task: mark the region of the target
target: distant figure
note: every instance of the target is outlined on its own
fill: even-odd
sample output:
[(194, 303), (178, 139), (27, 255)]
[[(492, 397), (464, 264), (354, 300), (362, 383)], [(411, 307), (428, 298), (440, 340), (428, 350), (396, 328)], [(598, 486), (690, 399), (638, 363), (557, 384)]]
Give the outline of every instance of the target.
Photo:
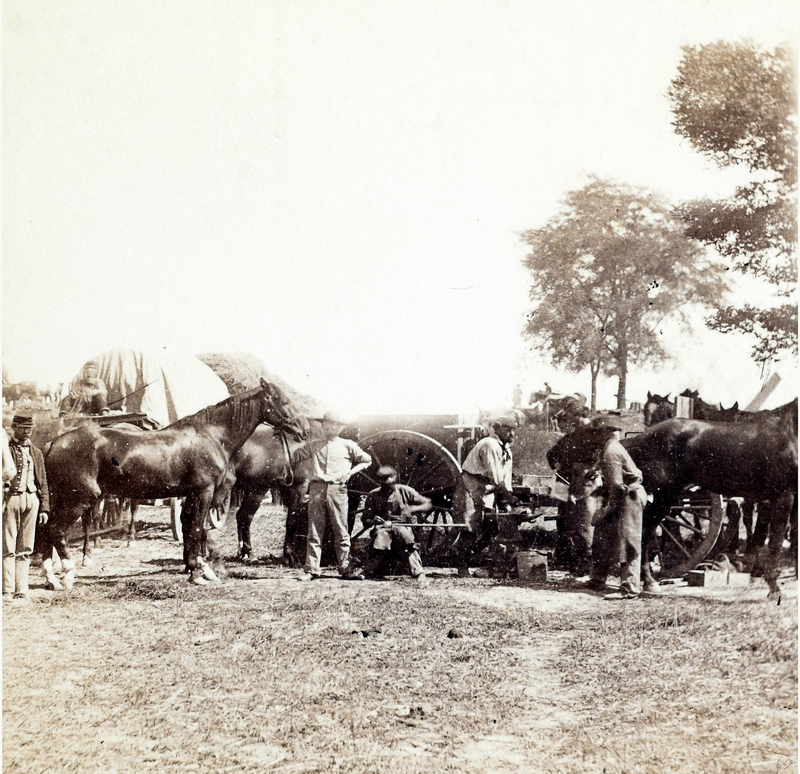
[(428, 513), (432, 507), (432, 501), (419, 493), (411, 487), (399, 484), (397, 471), (389, 466), (381, 466), (375, 474), (380, 486), (367, 495), (361, 522), (366, 527), (372, 526), (372, 541), (366, 569), (368, 577), (382, 577), (388, 573), (393, 560), (403, 560), (420, 586), (428, 585), (413, 531), (410, 527), (393, 525), (393, 521), (414, 522), (417, 513)]
[(521, 407), (522, 393), (521, 384), (516, 384), (513, 391), (513, 395), (512, 404), (515, 409)]
[(88, 361), (83, 368), (83, 376), (71, 388), (69, 393), (61, 403), (60, 414), (74, 413), (94, 415), (108, 413), (107, 405), (108, 395), (106, 385), (98, 375), (98, 367), (96, 361)]
[(12, 424), (13, 435), (8, 445), (17, 472), (6, 484), (4, 475), (3, 540), (2, 598), (4, 602), (14, 600), (24, 603), (29, 600), (28, 576), (31, 556), (33, 552), (37, 520), (41, 524), (47, 523), (49, 510), (49, 495), (43, 455), (41, 451), (30, 442), (33, 426), (33, 418), (25, 415), (15, 415)]

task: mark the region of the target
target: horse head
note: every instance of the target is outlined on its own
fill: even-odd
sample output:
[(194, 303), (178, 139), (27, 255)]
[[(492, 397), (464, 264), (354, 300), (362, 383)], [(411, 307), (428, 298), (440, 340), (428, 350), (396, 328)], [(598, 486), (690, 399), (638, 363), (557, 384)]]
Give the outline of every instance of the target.
[(307, 437), (310, 426), (307, 418), (299, 413), (290, 399), (277, 385), (267, 382), (262, 377), (259, 382), (262, 389), (261, 404), (263, 421), (282, 431), (288, 432), (299, 441)]
[(643, 408), (643, 422), (646, 427), (650, 426), (674, 417), (675, 415), (675, 404), (669, 401), (670, 392), (663, 396), (656, 394), (652, 394), (648, 390), (647, 400)]

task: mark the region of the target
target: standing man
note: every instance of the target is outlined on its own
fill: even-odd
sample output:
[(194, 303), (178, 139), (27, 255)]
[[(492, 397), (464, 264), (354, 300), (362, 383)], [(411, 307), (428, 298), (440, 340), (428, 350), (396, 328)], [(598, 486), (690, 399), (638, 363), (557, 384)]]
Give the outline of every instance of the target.
[(47, 524), (49, 509), (49, 494), (42, 452), (30, 442), (33, 426), (32, 416), (16, 415), (12, 422), (12, 437), (8, 445), (17, 471), (6, 489), (3, 515), (3, 558), (2, 595), (4, 601), (18, 600), (24, 603), (29, 600), (28, 578), (31, 555), (33, 551), (37, 518), (40, 524)]
[(60, 411), (62, 415), (68, 412), (96, 415), (108, 413), (107, 404), (108, 397), (107, 388), (104, 382), (98, 375), (98, 366), (96, 361), (92, 360), (83, 365), (83, 377), (73, 384), (68, 395), (62, 402)]
[(512, 459), (511, 445), (514, 441), (517, 422), (513, 416), (502, 416), (492, 422), (492, 432), (477, 443), (464, 461), (461, 477), (463, 486), (457, 488), (454, 497), (454, 511), (463, 517), (459, 520), (469, 526), (468, 530), (464, 530), (460, 537), (463, 547), (459, 553), (458, 577), (469, 577), (469, 562), (489, 545), (500, 529), (493, 515), (484, 513), (485, 508), (519, 505), (519, 500), (512, 492)]
[(405, 560), (413, 577), (420, 586), (426, 586), (428, 582), (424, 572), (414, 533), (410, 527), (393, 525), (393, 521), (410, 522), (415, 521), (417, 513), (428, 513), (432, 508), (432, 501), (409, 486), (399, 484), (396, 470), (389, 466), (381, 466), (375, 475), (381, 485), (367, 494), (361, 523), (366, 527), (373, 526), (368, 572), (369, 577), (381, 577), (387, 573), (391, 559), (400, 556)]
[(642, 474), (626, 450), (619, 441), (621, 429), (618, 419), (609, 415), (599, 415), (592, 420), (591, 427), (597, 434), (597, 447), (600, 451), (598, 464), (606, 493), (606, 508), (598, 514), (600, 521), (595, 525), (592, 549), (592, 570), (586, 588), (604, 590), (610, 569), (620, 562), (620, 590), (605, 595), (605, 599), (616, 600), (637, 598), (641, 592), (640, 580), (643, 506), (646, 502), (646, 493), (642, 485)]
[(350, 535), (348, 529), (348, 496), (347, 481), (355, 474), (369, 467), (373, 459), (353, 441), (341, 438), (340, 434), (346, 425), (342, 418), (331, 412), (326, 412), (322, 420), (324, 440), (306, 444), (295, 453), (293, 461), (298, 462), (311, 458), (314, 469), (309, 488), (307, 548), (305, 570), (301, 580), (309, 580), (320, 575), (320, 563), (327, 518), (330, 517), (334, 533), (338, 568), (342, 578), (346, 580), (363, 580), (363, 576), (353, 570), (350, 564)]

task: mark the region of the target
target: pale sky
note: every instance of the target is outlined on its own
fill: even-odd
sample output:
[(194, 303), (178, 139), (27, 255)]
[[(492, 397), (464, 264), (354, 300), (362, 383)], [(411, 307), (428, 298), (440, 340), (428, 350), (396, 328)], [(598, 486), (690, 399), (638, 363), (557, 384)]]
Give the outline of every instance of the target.
[[(748, 37), (765, 46), (796, 40), (795, 2), (686, 1), (377, 2), (260, 2), (7, 0), (3, 4), (3, 358), (13, 380), (65, 381), (89, 358), (107, 349), (128, 347), (189, 352), (250, 352), (297, 388), (351, 413), (455, 411), (510, 402), (513, 386), (589, 392), (589, 375), (559, 374), (528, 354), (521, 332), (529, 301), (521, 232), (544, 225), (568, 191), (582, 187), (589, 173), (660, 191), (672, 201), (729, 194), (742, 175), (718, 170), (673, 133), (667, 93), (685, 45)], [(646, 393), (698, 388), (706, 400), (747, 403), (758, 389), (761, 372), (748, 358), (750, 342), (741, 336), (679, 333), (664, 329), (676, 360), (662, 370), (635, 368), (629, 376), (628, 400), (643, 400)], [(601, 380), (600, 407), (613, 408), (616, 379)], [(794, 390), (795, 362), (776, 364), (786, 389)]]

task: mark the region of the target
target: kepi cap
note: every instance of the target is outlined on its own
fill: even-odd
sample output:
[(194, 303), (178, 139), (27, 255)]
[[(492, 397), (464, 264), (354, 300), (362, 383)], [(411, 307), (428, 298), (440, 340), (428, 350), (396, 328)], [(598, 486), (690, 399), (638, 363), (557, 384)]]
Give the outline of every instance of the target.
[(32, 415), (22, 414), (16, 414), (12, 421), (12, 426), (32, 427), (34, 423)]

